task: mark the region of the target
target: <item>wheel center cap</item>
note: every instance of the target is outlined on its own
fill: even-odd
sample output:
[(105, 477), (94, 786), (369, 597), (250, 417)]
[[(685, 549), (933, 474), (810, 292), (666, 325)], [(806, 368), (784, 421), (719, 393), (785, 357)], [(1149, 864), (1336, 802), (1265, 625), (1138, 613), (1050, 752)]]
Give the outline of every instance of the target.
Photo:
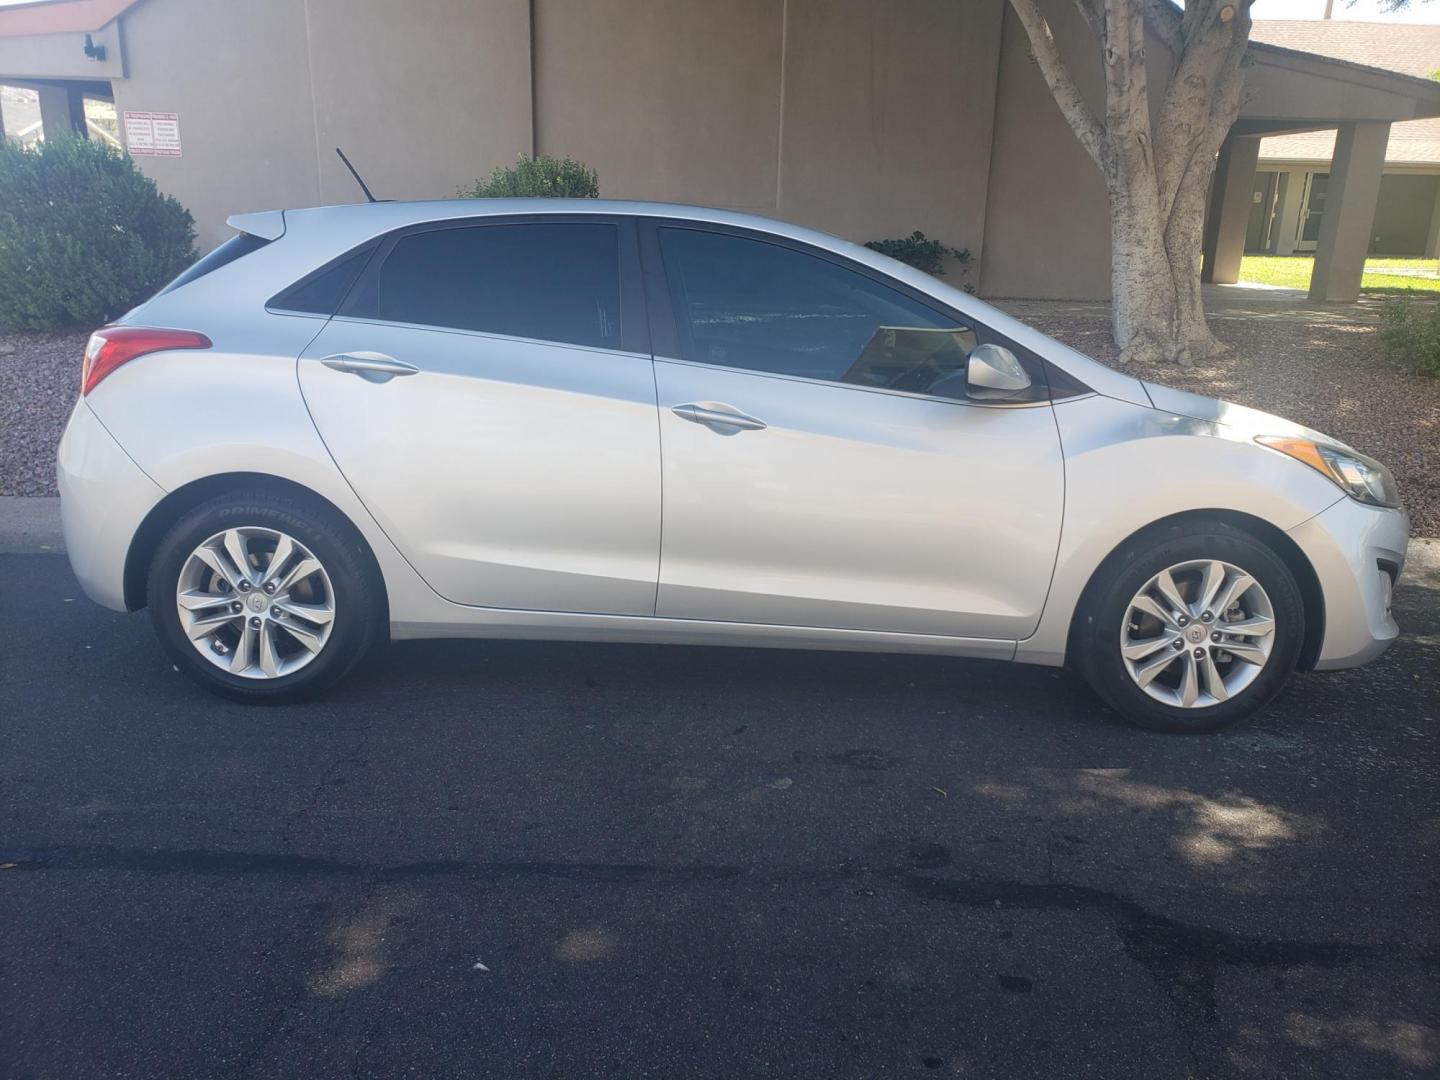
[(252, 611), (258, 613), (262, 612), (267, 608), (268, 598), (262, 593), (257, 592), (251, 594), (247, 600), (247, 604)]
[(1185, 630), (1185, 635), (1188, 641), (1195, 644), (1199, 644), (1205, 640), (1207, 636), (1206, 628), (1202, 625), (1195, 624)]

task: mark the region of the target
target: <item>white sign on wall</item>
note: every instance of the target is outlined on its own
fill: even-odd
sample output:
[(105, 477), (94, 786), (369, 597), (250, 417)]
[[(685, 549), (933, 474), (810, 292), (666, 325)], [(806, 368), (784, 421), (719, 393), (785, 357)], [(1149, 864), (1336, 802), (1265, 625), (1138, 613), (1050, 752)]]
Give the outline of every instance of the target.
[(177, 114), (172, 112), (127, 111), (123, 115), (126, 148), (132, 156), (158, 156), (181, 157), (181, 142)]

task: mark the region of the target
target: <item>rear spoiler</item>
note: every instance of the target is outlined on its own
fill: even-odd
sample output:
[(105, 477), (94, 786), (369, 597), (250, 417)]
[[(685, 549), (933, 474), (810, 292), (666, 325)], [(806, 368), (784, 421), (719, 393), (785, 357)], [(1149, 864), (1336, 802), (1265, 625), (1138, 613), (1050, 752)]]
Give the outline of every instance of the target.
[(284, 212), (279, 210), (268, 211), (231, 215), (226, 222), (228, 226), (238, 231), (269, 241), (277, 240), (284, 235), (285, 229)]

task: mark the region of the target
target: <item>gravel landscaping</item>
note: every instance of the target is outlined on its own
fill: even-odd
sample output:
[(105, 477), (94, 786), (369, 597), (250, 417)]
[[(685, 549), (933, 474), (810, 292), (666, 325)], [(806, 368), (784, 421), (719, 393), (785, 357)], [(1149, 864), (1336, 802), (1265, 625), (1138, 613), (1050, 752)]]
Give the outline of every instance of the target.
[(55, 495), (55, 452), (63, 427), (78, 394), (82, 357), (89, 330), (51, 334), (0, 332), (0, 495), (39, 496)]
[[(1217, 311), (1214, 323), (1218, 336), (1234, 347), (1233, 355), (1204, 367), (1132, 369), (1138, 376), (1262, 409), (1324, 431), (1387, 463), (1396, 474), (1417, 536), (1440, 536), (1440, 381), (1404, 372), (1381, 356), (1374, 321), (1335, 308), (1291, 310), (1274, 307), (1251, 312)], [(0, 495), (54, 495), (54, 449), (76, 394), (86, 332), (56, 334), (0, 334)], [(1005, 300), (1000, 305), (1045, 332), (1086, 353), (1113, 364), (1115, 355), (1105, 306)]]

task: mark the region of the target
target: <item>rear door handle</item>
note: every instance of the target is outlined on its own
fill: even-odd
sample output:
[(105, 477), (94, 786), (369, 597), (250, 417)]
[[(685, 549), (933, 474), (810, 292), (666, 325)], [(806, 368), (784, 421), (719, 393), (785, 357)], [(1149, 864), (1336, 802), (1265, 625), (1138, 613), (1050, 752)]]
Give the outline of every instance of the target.
[[(715, 407), (693, 403), (685, 403), (673, 407), (671, 411), (677, 416), (687, 421), (704, 425), (713, 429), (728, 428), (739, 430), (763, 430), (768, 426), (764, 421), (741, 412), (728, 405), (722, 405)], [(721, 434), (733, 434), (734, 431), (725, 432)]]
[(321, 362), (327, 367), (340, 372), (356, 374), (372, 382), (382, 383), (396, 376), (406, 376), (416, 374), (420, 368), (378, 352), (355, 352), (338, 354), (323, 358)]

